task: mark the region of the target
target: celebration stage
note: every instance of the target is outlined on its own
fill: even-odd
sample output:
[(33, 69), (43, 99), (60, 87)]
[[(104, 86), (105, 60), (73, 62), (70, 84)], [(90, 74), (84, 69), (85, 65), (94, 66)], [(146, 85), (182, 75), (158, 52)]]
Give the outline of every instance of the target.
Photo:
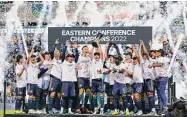
[[(75, 115), (77, 114), (71, 115), (27, 115), (29, 114), (20, 115), (16, 114), (18, 115), (8, 114), (7, 114), (3, 117), (108, 117), (111, 115), (97, 115), (89, 114), (85, 114), (79, 115), (81, 114), (77, 115), (79, 114)], [(141, 116), (127, 116), (130, 117), (163, 117), (161, 116), (153, 116), (147, 115), (143, 115)], [(126, 117), (123, 115), (117, 115), (117, 117)]]

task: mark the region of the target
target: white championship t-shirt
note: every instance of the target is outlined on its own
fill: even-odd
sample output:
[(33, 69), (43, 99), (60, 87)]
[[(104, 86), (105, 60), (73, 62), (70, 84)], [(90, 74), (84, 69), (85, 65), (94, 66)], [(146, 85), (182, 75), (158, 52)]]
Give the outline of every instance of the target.
[(80, 68), (82, 69), (78, 70), (78, 77), (89, 78), (90, 78), (90, 69), (91, 61), (90, 57), (79, 56), (78, 63), (77, 61), (78, 66), (82, 67)]
[[(123, 65), (123, 69), (124, 69), (129, 72), (133, 73), (133, 66), (132, 62), (124, 62)], [(127, 84), (128, 82), (128, 84), (132, 84), (132, 80), (133, 82), (132, 77), (126, 76), (125, 77), (125, 73), (124, 72), (125, 80), (124, 82)]]
[(167, 60), (163, 57), (160, 57), (155, 60), (157, 64), (158, 63), (163, 63), (163, 66), (161, 67), (155, 67), (156, 78), (163, 77), (167, 77), (167, 72), (166, 65), (166, 61), (164, 60)]
[(75, 66), (76, 66), (75, 62), (73, 62), (71, 63), (65, 60), (62, 64), (61, 66), (62, 70), (62, 81), (75, 82), (77, 81), (76, 73)]
[(25, 69), (20, 77), (17, 75), (17, 74), (21, 72), (23, 68), (23, 65), (21, 65), (17, 64), (16, 67), (16, 78), (17, 82), (16, 86), (17, 88), (21, 88), (26, 87), (26, 69)]
[(146, 60), (142, 60), (142, 64), (143, 78), (146, 79), (150, 79), (155, 80), (154, 68), (150, 68), (147, 66), (152, 65), (153, 61), (152, 59), (147, 60), (149, 59), (144, 59)]
[[(50, 80), (50, 74), (51, 70), (49, 70), (43, 74), (42, 78), (45, 80)], [(45, 68), (44, 69), (48, 68), (48, 66), (53, 62), (44, 60), (43, 64), (42, 64), (41, 68)]]
[(135, 65), (134, 64), (133, 75), (133, 83), (143, 83), (142, 69), (142, 66), (139, 64)]
[(51, 69), (50, 74), (61, 80), (62, 79), (61, 74), (62, 76), (62, 70), (61, 66), (62, 62), (60, 58), (60, 60), (56, 60), (55, 57), (52, 62), (53, 63), (53, 67)]
[[(91, 78), (94, 79), (101, 79), (103, 76), (102, 72), (103, 70), (103, 61), (101, 60), (95, 61), (97, 60), (92, 60), (91, 65)], [(100, 74), (96, 71), (101, 71), (101, 74)]]
[(114, 68), (115, 70), (116, 64), (108, 62), (107, 61), (106, 66), (107, 68), (111, 70), (111, 71), (108, 75), (108, 77), (107, 77), (110, 85), (114, 85), (114, 80), (116, 77), (116, 73), (112, 72), (113, 70)]
[(35, 64), (28, 64), (27, 69), (27, 83), (32, 84), (38, 84), (38, 75), (40, 71), (39, 68), (39, 64), (37, 63)]
[[(38, 80), (38, 87), (41, 88), (42, 88), (43, 79), (44, 80), (49, 81), (50, 79), (50, 70), (49, 70), (43, 74)], [(44, 60), (44, 61), (40, 67), (40, 68), (44, 68), (44, 69), (48, 68), (48, 64), (49, 65), (53, 62), (49, 61)]]
[(115, 81), (122, 84), (126, 84), (125, 81), (125, 77), (124, 73), (118, 73), (119, 70), (124, 69), (124, 64), (123, 63), (119, 64), (121, 65), (115, 66), (116, 71), (117, 70), (116, 74)]

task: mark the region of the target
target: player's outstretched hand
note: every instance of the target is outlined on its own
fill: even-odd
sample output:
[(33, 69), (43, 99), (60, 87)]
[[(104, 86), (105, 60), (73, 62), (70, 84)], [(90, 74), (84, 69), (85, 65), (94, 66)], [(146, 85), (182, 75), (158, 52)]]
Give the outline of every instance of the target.
[(60, 43), (58, 38), (57, 40), (56, 38), (55, 44), (59, 44)]

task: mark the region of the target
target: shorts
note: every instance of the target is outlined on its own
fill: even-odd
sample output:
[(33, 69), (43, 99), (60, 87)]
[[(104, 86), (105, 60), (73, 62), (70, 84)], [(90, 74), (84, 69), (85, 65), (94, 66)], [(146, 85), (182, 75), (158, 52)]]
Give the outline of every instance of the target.
[(75, 86), (74, 82), (62, 82), (62, 90), (61, 88), (62, 92), (62, 95), (63, 97), (74, 96), (76, 95), (75, 90)]
[(125, 84), (117, 83), (119, 82), (114, 81), (113, 91), (113, 95), (126, 95), (127, 89)]
[(105, 92), (107, 95), (108, 96), (112, 96), (113, 94), (112, 95), (113, 85), (109, 85), (111, 84), (105, 82)]
[(102, 79), (93, 79), (92, 81), (92, 85), (91, 89), (92, 93), (103, 92), (103, 83)]
[(42, 89), (44, 90), (48, 90), (49, 86), (50, 80), (46, 80), (42, 79)]
[(143, 87), (144, 92), (154, 92), (155, 88), (155, 84), (153, 80), (149, 79), (145, 79), (147, 80), (144, 80), (144, 89)]
[(142, 93), (143, 85), (142, 83), (134, 83), (132, 84), (133, 92), (134, 93), (140, 93), (141, 94)]
[(27, 91), (28, 95), (32, 95), (35, 96), (35, 97), (39, 95), (39, 89), (37, 85), (38, 84), (27, 84)]
[(50, 81), (49, 90), (50, 92), (54, 92), (61, 93), (61, 89), (62, 85), (61, 80), (56, 78), (57, 77), (52, 76)]
[(133, 90), (131, 84), (127, 83), (126, 86), (127, 91), (126, 89), (127, 93), (126, 91), (127, 95), (127, 96), (131, 96), (133, 94)]
[(26, 95), (26, 87), (21, 88), (17, 88), (16, 86), (16, 96), (25, 97)]
[(78, 84), (79, 88), (84, 88), (85, 89), (90, 88), (90, 79), (89, 78), (79, 77), (78, 80)]

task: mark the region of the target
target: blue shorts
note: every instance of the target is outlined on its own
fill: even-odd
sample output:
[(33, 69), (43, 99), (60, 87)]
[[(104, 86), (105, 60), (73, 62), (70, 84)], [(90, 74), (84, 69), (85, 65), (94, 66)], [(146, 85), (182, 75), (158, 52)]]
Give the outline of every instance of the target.
[(114, 82), (113, 91), (113, 95), (119, 95), (117, 94), (122, 95), (126, 95), (127, 91), (126, 86), (127, 85), (119, 83), (115, 81)]
[(79, 88), (84, 88), (85, 89), (90, 88), (90, 79), (89, 78), (79, 77), (78, 80), (78, 84)]
[(25, 97), (26, 95), (26, 87), (21, 88), (17, 88), (16, 86), (16, 96)]
[(50, 80), (46, 80), (42, 79), (42, 89), (44, 90), (48, 90), (49, 86)]
[(127, 95), (127, 96), (131, 96), (133, 92), (133, 90), (131, 84), (127, 83), (126, 85), (126, 89), (127, 93), (126, 91)]
[(92, 85), (91, 89), (92, 93), (103, 92), (103, 83), (102, 79), (93, 79), (92, 81)]
[(150, 79), (146, 79), (145, 81), (144, 79), (144, 89), (143, 87), (144, 92), (154, 92), (155, 86), (155, 85), (154, 81)]
[(62, 96), (64, 97), (71, 96), (75, 96), (76, 95), (75, 92), (75, 86), (74, 82), (62, 82)]
[(105, 82), (105, 92), (107, 95), (108, 96), (112, 96), (113, 85), (109, 85), (111, 84)]
[(28, 95), (32, 95), (36, 97), (37, 96), (39, 95), (39, 89), (37, 84), (27, 84), (27, 91)]
[(62, 85), (61, 80), (56, 78), (57, 77), (52, 76), (50, 81), (49, 90), (51, 92), (61, 93), (61, 89)]
[(132, 84), (133, 92), (134, 93), (140, 93), (141, 95), (143, 87), (142, 83), (134, 83)]

